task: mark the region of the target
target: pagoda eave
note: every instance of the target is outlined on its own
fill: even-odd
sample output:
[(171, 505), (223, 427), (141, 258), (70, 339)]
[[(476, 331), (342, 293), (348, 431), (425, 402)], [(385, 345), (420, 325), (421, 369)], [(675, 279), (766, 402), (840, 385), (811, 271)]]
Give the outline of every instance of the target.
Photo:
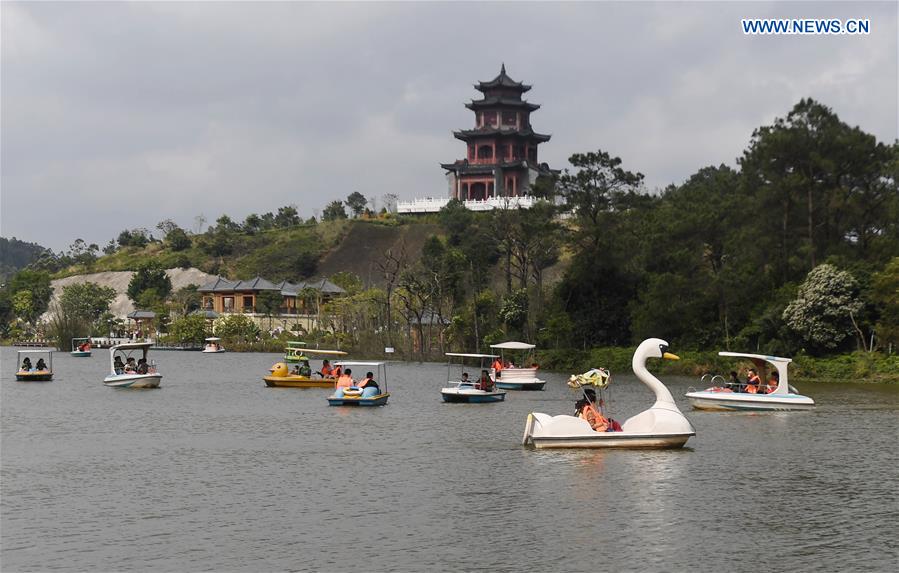
[(493, 137), (497, 136), (510, 137), (514, 137), (524, 139), (530, 139), (539, 142), (545, 142), (551, 140), (551, 135), (541, 134), (530, 131), (504, 130), (465, 130), (453, 132), (455, 138), (466, 142), (486, 137)]
[(535, 111), (542, 107), (538, 104), (530, 103), (526, 101), (501, 98), (486, 98), (481, 100), (473, 100), (469, 103), (464, 104), (466, 108), (475, 111), (479, 109), (494, 107), (512, 107), (523, 108), (529, 111)]

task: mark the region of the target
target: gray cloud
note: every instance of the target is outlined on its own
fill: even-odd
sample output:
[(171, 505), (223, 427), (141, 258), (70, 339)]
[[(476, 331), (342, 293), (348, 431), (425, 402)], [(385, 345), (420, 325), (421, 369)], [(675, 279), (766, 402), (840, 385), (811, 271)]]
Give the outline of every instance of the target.
[[(681, 181), (704, 165), (735, 162), (756, 127), (785, 114), (800, 97), (811, 96), (831, 106), (846, 121), (891, 142), (897, 136), (897, 7), (890, 3), (420, 3), (137, 3), (2, 3), (2, 233), (61, 249), (77, 237), (102, 244), (126, 227), (151, 227), (169, 217), (189, 228), (199, 212), (211, 220), (226, 212), (235, 218), (296, 203), (305, 216), (356, 189), (370, 197), (394, 191), (404, 198), (444, 194), (446, 181), (438, 164), (463, 156), (463, 146), (450, 131), (471, 126), (474, 118), (462, 104), (477, 95), (471, 84), (494, 77), (503, 61), (512, 77), (535, 86), (528, 98), (544, 106), (533, 117), (535, 128), (554, 136), (541, 150), (543, 160), (563, 168), (570, 153), (601, 148), (622, 157), (627, 167), (645, 173), (649, 189)], [(738, 23), (744, 17), (868, 17), (874, 27), (870, 36), (797, 37), (743, 36)]]

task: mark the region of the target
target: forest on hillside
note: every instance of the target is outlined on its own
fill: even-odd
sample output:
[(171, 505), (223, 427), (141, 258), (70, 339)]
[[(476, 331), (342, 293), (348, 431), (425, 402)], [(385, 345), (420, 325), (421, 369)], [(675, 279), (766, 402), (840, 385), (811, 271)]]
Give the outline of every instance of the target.
[[(436, 231), (414, 248), (401, 241), (371, 256), (378, 281), (345, 271), (331, 275), (349, 294), (316, 311), (330, 321), (330, 329), (302, 335), (319, 340), (338, 338), (340, 343), (367, 353), (394, 345), (408, 357), (427, 358), (449, 350), (483, 351), (490, 343), (517, 337), (548, 349), (572, 350), (631, 345), (648, 336), (662, 337), (678, 348), (755, 351), (789, 356), (801, 352), (816, 356), (855, 351), (891, 351), (899, 342), (899, 142), (886, 143), (844, 122), (830, 108), (805, 98), (784, 116), (754, 131), (736, 166), (704, 166), (680, 185), (671, 185), (659, 194), (646, 193), (639, 168), (603, 149), (574, 154), (558, 179), (541, 181), (536, 192), (545, 199), (532, 208), (473, 213), (454, 201), (428, 221)], [(47, 253), (0, 293), (0, 322), (23, 329), (25, 315), (15, 309), (16, 288), (35, 292), (36, 277), (77, 272), (191, 265), (230, 277), (299, 280), (316, 275), (323, 257), (337, 246), (349, 227), (341, 221), (349, 216), (378, 225), (415, 225), (420, 223), (374, 209), (362, 194), (353, 193), (344, 201), (331, 201), (319, 219), (301, 220), (293, 206), (235, 221), (224, 215), (203, 230), (205, 220), (191, 233), (166, 220), (157, 225), (160, 239), (144, 229), (125, 230), (102, 250), (79, 240), (65, 253)], [(134, 301), (167, 312), (173, 322), (197, 300), (151, 288)]]

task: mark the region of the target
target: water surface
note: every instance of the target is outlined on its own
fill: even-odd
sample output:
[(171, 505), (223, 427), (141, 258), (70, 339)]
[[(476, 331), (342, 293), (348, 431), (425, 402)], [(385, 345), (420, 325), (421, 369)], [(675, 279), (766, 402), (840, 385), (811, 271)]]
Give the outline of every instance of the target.
[[(692, 411), (682, 396), (693, 379), (664, 378), (698, 432), (685, 449), (668, 451), (537, 451), (519, 445), (527, 412), (570, 413), (575, 396), (561, 375), (549, 374), (546, 392), (510, 392), (504, 404), (443, 404), (438, 393), (446, 378), (445, 365), (391, 364), (389, 406), (363, 410), (328, 407), (325, 389), (267, 389), (260, 378), (279, 356), (270, 354), (159, 352), (154, 356), (165, 376), (159, 390), (114, 390), (101, 385), (109, 363), (105, 350), (88, 359), (55, 354), (53, 383), (14, 382), (15, 350), (3, 347), (0, 388), (2, 403), (2, 570), (7, 571), (277, 571), (526, 571), (723, 571), (885, 571), (899, 567), (897, 548), (899, 399), (898, 387), (858, 384), (801, 385), (819, 404), (814, 411), (785, 413), (707, 413)], [(633, 377), (613, 373), (612, 416), (622, 420), (651, 405), (651, 393)]]

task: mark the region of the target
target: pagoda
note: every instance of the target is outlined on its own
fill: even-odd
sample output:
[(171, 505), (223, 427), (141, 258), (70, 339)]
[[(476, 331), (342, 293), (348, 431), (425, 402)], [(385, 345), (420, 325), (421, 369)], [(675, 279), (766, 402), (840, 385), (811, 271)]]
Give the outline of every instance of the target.
[(487, 82), (480, 82), (473, 87), (483, 94), (483, 98), (464, 105), (475, 113), (475, 129), (455, 131), (454, 136), (467, 144), (467, 158), (441, 165), (447, 172), (450, 197), (465, 201), (481, 201), (496, 197), (511, 197), (526, 196), (538, 177), (553, 174), (547, 164), (538, 162), (538, 145), (549, 140), (551, 136), (537, 133), (532, 128), (529, 115), (541, 107), (522, 99), (522, 95), (532, 87), (513, 80), (506, 74), (504, 63), (498, 76)]

